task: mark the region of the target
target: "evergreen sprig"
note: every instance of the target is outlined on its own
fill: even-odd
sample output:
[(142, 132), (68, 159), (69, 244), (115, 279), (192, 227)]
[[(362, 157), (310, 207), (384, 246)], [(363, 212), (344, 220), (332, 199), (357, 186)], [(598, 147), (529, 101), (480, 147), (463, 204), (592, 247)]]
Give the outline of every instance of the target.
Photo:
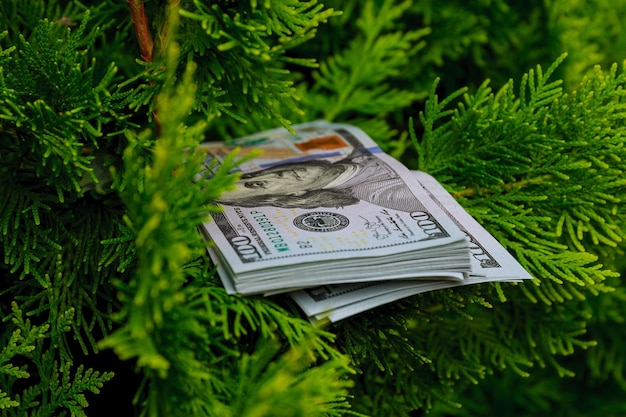
[(616, 210), (623, 197), (621, 142), (625, 133), (618, 121), (623, 114), (621, 85), (624, 81), (624, 74), (617, 75), (616, 65), (608, 72), (602, 72), (599, 68), (572, 93), (564, 94), (558, 81), (547, 81), (564, 56), (543, 72), (539, 67), (522, 78), (519, 99), (512, 92), (512, 82), (493, 95), (486, 83), (473, 95), (466, 94), (456, 109), (449, 111), (445, 107), (463, 92), (461, 90), (439, 104), (434, 93), (420, 117), (425, 131), (420, 141), (413, 132), (421, 169), (434, 173), (451, 188), (470, 212), (516, 255), (542, 284), (531, 289), (521, 286), (532, 300), (540, 299), (548, 304), (582, 296), (580, 292), (585, 286), (592, 293), (609, 290), (600, 283), (615, 273), (598, 263), (598, 258), (613, 250), (622, 240), (624, 219)]
[[(219, 192), (231, 184), (237, 177), (229, 173), (238, 162), (234, 154), (226, 159), (211, 178), (201, 177), (205, 155), (191, 150), (200, 143), (207, 123), (201, 122), (188, 126), (184, 123), (193, 107), (196, 86), (193, 81), (194, 65), (190, 65), (184, 77), (178, 82), (170, 69), (164, 91), (157, 100), (162, 133), (147, 160), (139, 156), (148, 136), (131, 137), (131, 144), (125, 155), (125, 176), (119, 186), (127, 211), (126, 224), (134, 234), (137, 262), (135, 275), (130, 281), (117, 283), (123, 305), (116, 317), (123, 324), (104, 339), (100, 347), (113, 348), (121, 359), (135, 358), (150, 388), (138, 394), (146, 401), (145, 407), (156, 415), (187, 415), (202, 412), (212, 415), (240, 415), (235, 400), (231, 379), (248, 361), (232, 363), (221, 371), (214, 367), (218, 364), (225, 364), (236, 349), (251, 348), (257, 338), (247, 333), (259, 332), (272, 340), (278, 333), (313, 362), (318, 357), (328, 362), (321, 369), (335, 369), (338, 375), (347, 373), (345, 359), (327, 341), (319, 340), (323, 334), (300, 319), (290, 319), (285, 311), (269, 301), (248, 300), (237, 297), (227, 297), (223, 288), (215, 288), (213, 273), (199, 257), (205, 253), (205, 245), (196, 229), (205, 221)], [(324, 385), (323, 395), (331, 398), (320, 405), (348, 407), (341, 392), (335, 389), (345, 382), (330, 389)], [(300, 397), (301, 403), (311, 407), (309, 398), (320, 394), (300, 390), (298, 371), (294, 371), (294, 387), (288, 389), (292, 398)], [(170, 63), (175, 62), (179, 53), (176, 43), (170, 46)], [(313, 381), (320, 368), (316, 367), (306, 373)]]
[[(32, 326), (30, 322), (23, 320), (22, 313), (15, 302), (11, 305), (15, 316), (12, 320), (15, 325), (10, 327), (12, 328), (8, 340), (4, 340), (7, 334), (5, 334), (2, 340), (5, 345), (0, 353), (0, 378), (2, 378), (2, 385), (3, 389), (10, 387), (18, 380), (30, 377), (29, 373), (26, 366), (13, 364), (9, 361), (16, 359), (16, 357), (29, 355), (35, 350), (39, 340), (45, 338), (48, 334), (49, 325), (37, 326)], [(5, 409), (19, 406), (20, 402), (10, 397), (8, 393), (4, 391), (0, 391), (0, 409)], [(10, 316), (6, 316), (2, 322), (6, 322)]]
[[(118, 221), (117, 202), (93, 200), (90, 190), (105, 194), (110, 181), (109, 166), (115, 163), (112, 154), (106, 150), (110, 142), (104, 131), (125, 125), (125, 119), (115, 112), (122, 108), (123, 95), (115, 85), (115, 66), (111, 63), (101, 74), (95, 61), (86, 60), (85, 55), (95, 42), (95, 33), (86, 34), (88, 18), (84, 18), (79, 27), (73, 30), (45, 20), (36, 25), (29, 40), (22, 36), (16, 48), (10, 48), (3, 52), (0, 104), (2, 121), (0, 155), (3, 180), (0, 185), (2, 216), (1, 222), (3, 263), (14, 281), (6, 282), (4, 293), (11, 293), (30, 314), (49, 313), (51, 326), (56, 327), (55, 317), (70, 309), (75, 309), (74, 335), (84, 351), (95, 349), (94, 329), (105, 332), (108, 315), (102, 311), (111, 298), (100, 286), (108, 281), (108, 269), (99, 266), (100, 240), (114, 237), (115, 231), (111, 225)], [(59, 347), (65, 346), (65, 332), (55, 331), (52, 336)], [(70, 351), (63, 349), (66, 357)]]
[[(76, 416), (86, 416), (84, 410), (89, 404), (83, 392), (89, 391), (97, 394), (102, 386), (114, 376), (110, 371), (102, 373), (79, 365), (72, 374), (73, 364), (71, 360), (56, 357), (55, 350), (47, 349), (47, 339), (53, 336), (54, 331), (48, 322), (42, 325), (33, 325), (30, 320), (24, 318), (24, 313), (14, 301), (11, 314), (4, 319), (5, 323), (10, 320), (11, 337), (6, 342), (6, 347), (0, 353), (0, 378), (3, 387), (11, 389), (20, 387), (21, 393), (17, 392), (12, 400), (5, 392), (0, 392), (0, 409), (4, 409), (7, 416), (48, 416), (60, 414), (64, 410)], [(57, 317), (57, 327), (62, 331), (69, 332), (74, 312), (70, 310)], [(36, 384), (20, 384), (17, 380), (31, 377), (36, 374), (40, 381)], [(14, 365), (9, 361), (16, 361), (20, 365)]]
[(396, 131), (390, 127), (387, 118), (393, 112), (406, 107), (425, 96), (425, 92), (402, 88), (402, 80), (407, 76), (405, 72), (408, 65), (425, 47), (425, 39), (430, 32), (429, 28), (411, 30), (397, 29), (397, 23), (411, 5), (410, 1), (401, 2), (387, 1), (381, 2), (367, 1), (358, 5), (340, 4), (344, 11), (340, 21), (333, 23), (339, 33), (346, 26), (355, 28), (347, 46), (338, 33), (336, 39), (328, 39), (332, 53), (322, 59), (318, 69), (312, 71), (310, 81), (302, 83), (299, 88), (308, 92), (303, 95), (304, 115), (296, 118), (301, 121), (319, 118), (327, 120), (349, 120), (358, 125), (387, 148), (396, 150), (398, 156), (405, 148), (395, 141)]
[[(277, 346), (262, 340), (254, 355), (246, 355), (241, 359), (240, 374), (231, 376), (237, 391), (231, 413), (222, 415), (258, 417), (269, 415), (281, 416), (304, 415), (343, 416), (349, 415), (366, 417), (351, 411), (349, 404), (346, 400), (352, 383), (346, 376), (347, 362), (345, 357), (340, 361), (329, 361), (313, 367), (307, 348), (302, 349), (294, 348), (276, 358)], [(330, 384), (320, 383), (321, 378), (326, 378), (330, 374), (335, 376), (329, 380)]]
[(67, 29), (59, 34), (56, 23), (44, 21), (36, 26), (29, 42), (22, 35), (15, 56), (7, 63), (2, 96), (0, 103), (5, 110), (2, 115), (4, 131), (14, 136), (14, 141), (11, 145), (12, 154), (16, 157), (12, 162), (11, 171), (20, 175), (18, 181), (23, 182), (27, 179), (37, 179), (54, 189), (59, 202), (64, 203), (67, 194), (75, 194), (81, 191), (81, 179), (85, 176), (95, 182), (99, 182), (91, 165), (94, 150), (103, 147), (107, 142), (103, 128), (115, 130), (124, 125), (123, 118), (118, 113), (124, 106), (124, 94), (116, 90), (114, 83), (116, 68), (112, 62), (103, 73), (97, 73), (95, 61), (88, 62), (85, 58), (86, 51), (95, 41), (93, 34), (86, 38), (87, 16), (76, 30)]
[[(202, 168), (203, 155), (187, 150), (198, 145), (206, 125), (201, 121), (190, 127), (181, 124), (193, 105), (195, 87), (190, 78), (194, 70), (190, 67), (181, 85), (168, 84), (167, 93), (162, 94), (158, 100), (161, 117), (162, 135), (154, 147), (151, 158), (147, 160), (140, 155), (146, 147), (151, 145), (150, 132), (140, 136), (129, 135), (131, 144), (125, 153), (125, 176), (119, 187), (128, 210), (126, 218), (127, 227), (133, 232), (136, 250), (138, 280), (129, 284), (137, 287), (132, 289), (132, 301), (128, 300), (127, 310), (122, 314), (130, 316), (127, 329), (119, 329), (104, 346), (117, 346), (124, 358), (139, 356), (139, 364), (164, 372), (168, 369), (167, 361), (158, 354), (153, 340), (150, 336), (151, 331), (162, 325), (164, 313), (182, 301), (179, 291), (186, 279), (182, 267), (198, 254), (200, 236), (188, 240), (210, 211), (209, 205), (217, 196), (219, 191), (234, 180), (227, 176), (229, 168), (233, 167), (233, 161), (226, 162), (219, 174), (209, 180), (195, 181)], [(154, 242), (168, 242), (167, 246), (157, 246)], [(130, 290), (129, 285), (120, 283), (126, 290)], [(173, 93), (181, 99), (174, 102)]]
[[(330, 57), (321, 64), (319, 71), (313, 73), (314, 83), (311, 93), (323, 102), (315, 103), (315, 108), (321, 112), (322, 118), (329, 120), (344, 119), (353, 113), (363, 116), (378, 116), (409, 105), (419, 98), (419, 92), (402, 91), (387, 84), (392, 77), (398, 77), (411, 58), (424, 46), (424, 37), (429, 33), (428, 29), (408, 31), (388, 31), (410, 5), (410, 1), (396, 4), (388, 0), (378, 7), (373, 0), (365, 3), (356, 20), (356, 25), (359, 31), (359, 37), (350, 43), (349, 47)], [(384, 15), (387, 19), (378, 19), (379, 15)]]
[(193, 60), (202, 70), (196, 74), (200, 100), (196, 101), (195, 109), (201, 111), (210, 119), (225, 113), (234, 117), (240, 122), (248, 119), (247, 115), (254, 109), (254, 115), (276, 120), (287, 127), (290, 123), (278, 109), (283, 108), (298, 109), (298, 97), (286, 64), (312, 66), (316, 65), (314, 60), (291, 57), (286, 53), (291, 49), (315, 36), (316, 28), (336, 13), (333, 9), (326, 9), (315, 1), (303, 2), (291, 0), (280, 0), (259, 4), (255, 1), (233, 5), (209, 4), (195, 0), (179, 11), (181, 18), (179, 36), (187, 41), (182, 52), (182, 66), (188, 60)]

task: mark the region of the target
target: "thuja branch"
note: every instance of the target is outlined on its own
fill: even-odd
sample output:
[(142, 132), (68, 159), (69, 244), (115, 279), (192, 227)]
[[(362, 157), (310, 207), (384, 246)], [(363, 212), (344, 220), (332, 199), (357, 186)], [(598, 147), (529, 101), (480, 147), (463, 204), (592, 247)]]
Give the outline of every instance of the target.
[(151, 62), (152, 60), (154, 46), (154, 42), (150, 30), (143, 0), (127, 0), (132, 21), (139, 46), (141, 53), (141, 57), (144, 62)]
[[(548, 174), (537, 177), (506, 184), (500, 189), (505, 192), (508, 192), (514, 189), (524, 188), (525, 186), (532, 185), (540, 184), (547, 180), (552, 178), (552, 174)], [(462, 198), (474, 197), (489, 194), (496, 192), (496, 190), (483, 188), (470, 187), (460, 191), (452, 193), (454, 198)]]
[[(132, 22), (140, 50), (140, 54), (143, 61), (150, 64), (153, 60), (155, 45), (154, 40), (150, 31), (148, 18), (145, 9), (144, 0), (127, 0)], [(156, 109), (152, 113), (155, 125), (156, 134), (160, 137), (161, 128), (159, 115)], [(169, 38), (170, 34), (168, 30), (168, 25), (166, 22), (159, 35), (165, 38)], [(168, 3), (168, 13), (174, 7), (178, 5), (179, 1), (170, 1)], [(161, 42), (161, 51), (164, 51), (164, 46)], [(151, 81), (151, 86), (155, 83)]]

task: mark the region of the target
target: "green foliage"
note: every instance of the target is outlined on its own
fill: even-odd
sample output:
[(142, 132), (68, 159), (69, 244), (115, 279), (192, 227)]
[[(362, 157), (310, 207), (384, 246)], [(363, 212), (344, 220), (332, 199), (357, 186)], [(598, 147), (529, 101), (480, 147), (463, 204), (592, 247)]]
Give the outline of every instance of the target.
[[(37, 326), (26, 319), (16, 303), (12, 303), (12, 314), (6, 317), (4, 321), (11, 320), (13, 329), (3, 349), (0, 353), (0, 380), (3, 388), (14, 392), (15, 397), (11, 398), (6, 392), (0, 390), (0, 410), (4, 410), (2, 415), (13, 416), (41, 416), (60, 415), (62, 410), (67, 411), (76, 416), (86, 416), (84, 410), (89, 404), (83, 392), (89, 391), (97, 395), (104, 383), (112, 379), (113, 374), (109, 372), (101, 373), (90, 368), (86, 369), (81, 364), (72, 372), (73, 365), (71, 361), (55, 358), (55, 350), (47, 348), (45, 342), (54, 332), (48, 324)], [(69, 331), (73, 319), (73, 311), (69, 310), (57, 318), (59, 327), (64, 331)], [(37, 375), (38, 383), (27, 387), (21, 386), (21, 393), (15, 391), (14, 387), (20, 387), (18, 379), (29, 379), (32, 375)]]
[[(286, 64), (310, 66), (316, 65), (314, 59), (300, 59), (288, 56), (287, 51), (314, 37), (317, 27), (336, 13), (331, 9), (326, 9), (315, 1), (306, 2), (285, 0), (259, 4), (255, 1), (243, 2), (234, 6), (231, 2), (213, 3), (202, 1), (189, 1), (179, 10), (180, 16), (173, 20), (164, 15), (162, 25), (156, 28), (156, 60), (150, 70), (158, 74), (165, 45), (172, 31), (176, 30), (180, 38), (186, 40), (181, 46), (181, 60), (176, 65), (184, 69), (188, 62), (192, 61), (203, 70), (196, 72), (197, 94), (200, 99), (195, 101), (193, 110), (200, 111), (208, 120), (226, 114), (241, 122), (248, 119), (247, 115), (253, 112), (262, 118), (276, 120), (283, 124), (291, 123), (277, 109), (282, 108), (296, 108), (297, 96)], [(158, 84), (144, 93), (144, 102), (155, 93)]]
[[(227, 159), (211, 179), (200, 176), (205, 156), (202, 152), (188, 152), (201, 142), (206, 123), (201, 121), (189, 126), (183, 122), (194, 105), (196, 85), (193, 81), (194, 66), (190, 65), (180, 83), (175, 83), (174, 71), (170, 71), (164, 90), (157, 99), (162, 131), (158, 142), (151, 147), (151, 158), (147, 164), (140, 155), (146, 145), (145, 134), (129, 138), (130, 144), (124, 155), (124, 177), (119, 186), (122, 198), (128, 208), (125, 220), (134, 237), (137, 258), (135, 277), (129, 282), (117, 282), (124, 307), (114, 318), (123, 324), (103, 340), (100, 347), (113, 348), (122, 360), (133, 358), (149, 383), (145, 397), (145, 408), (152, 415), (260, 415), (254, 395), (264, 398), (279, 384), (283, 384), (284, 397), (295, 403), (285, 411), (290, 416), (298, 406), (303, 414), (311, 411), (311, 398), (319, 398), (320, 410), (345, 409), (347, 380), (329, 386), (316, 380), (319, 373), (335, 374), (340, 377), (348, 371), (346, 360), (326, 340), (332, 336), (321, 333), (302, 320), (289, 318), (286, 311), (268, 302), (227, 297), (224, 290), (216, 288), (212, 271), (207, 268), (205, 245), (196, 230), (207, 217), (218, 194), (236, 179), (228, 173), (238, 164), (236, 159)], [(266, 355), (245, 356), (228, 366), (236, 349), (246, 350), (246, 344), (254, 343), (257, 337), (247, 334), (256, 330), (271, 340), (280, 337), (300, 352), (294, 359), (290, 355), (278, 360), (284, 367), (272, 363), (265, 374), (254, 370), (256, 366), (268, 367)], [(318, 356), (329, 360), (324, 364), (307, 370), (299, 367), (306, 354), (311, 362)], [(178, 47), (173, 43), (169, 50), (171, 64), (177, 60)], [(259, 392), (244, 396), (241, 391), (249, 389), (248, 384), (259, 387)], [(278, 409), (283, 399), (274, 404), (267, 402), (268, 410)], [(293, 382), (285, 384), (285, 378), (292, 378)], [(308, 390), (317, 385), (319, 392)]]
[[(364, 121), (379, 118), (384, 119), (386, 115), (411, 104), (424, 95), (418, 92), (394, 88), (390, 81), (402, 78), (402, 70), (407, 66), (411, 59), (425, 44), (423, 38), (431, 31), (427, 28), (408, 31), (393, 30), (397, 21), (410, 5), (410, 1), (398, 4), (388, 1), (379, 6), (371, 1), (365, 3), (358, 16), (344, 15), (342, 20), (354, 19), (358, 35), (344, 48), (327, 58), (322, 62), (318, 71), (312, 72), (313, 81), (308, 96), (312, 102), (306, 104), (310, 109), (308, 117), (320, 117), (327, 120), (345, 119), (360, 116)], [(386, 19), (378, 19), (382, 15)]]
[[(625, 132), (617, 120), (623, 119), (622, 88), (626, 75), (617, 75), (616, 65), (607, 74), (597, 68), (592, 76), (583, 80), (579, 89), (563, 94), (559, 81), (547, 82), (555, 67), (555, 63), (544, 75), (539, 67), (522, 78), (519, 99), (514, 94), (512, 81), (494, 94), (485, 83), (472, 95), (466, 94), (455, 110), (447, 111), (448, 98), (439, 104), (434, 93), (420, 117), (425, 129), (420, 143), (413, 134), (419, 156), (418, 167), (436, 175), (454, 191), (464, 206), (482, 223), (490, 225), (490, 231), (511, 250), (533, 275), (543, 278), (541, 285), (525, 292), (532, 301), (539, 299), (548, 304), (582, 297), (578, 290), (586, 285), (593, 294), (606, 289), (599, 283), (612, 274), (596, 262), (599, 256), (605, 260), (624, 239), (624, 218), (617, 208), (624, 197), (622, 144)], [(554, 198), (555, 188), (563, 194)], [(461, 90), (449, 98), (461, 95)]]
[[(625, 233), (624, 74), (614, 62), (623, 62), (625, 1), (383, 0), (308, 1), (286, 0), (243, 1), (155, 0), (143, 2), (55, 0), (0, 1), (0, 318), (0, 416), (85, 415), (101, 387), (106, 405), (133, 408), (138, 415), (290, 416), (411, 415), (622, 415), (626, 380), (623, 285), (620, 280)], [(234, 153), (211, 179), (201, 176), (205, 155), (192, 149), (206, 139), (217, 140), (318, 118), (353, 123), (365, 129), (382, 147), (410, 167), (431, 172), (536, 278), (530, 283), (474, 286), (422, 294), (321, 329), (309, 324), (288, 298), (229, 296), (222, 287), (198, 228), (215, 207), (211, 203), (237, 179), (227, 172), (242, 160)], [(118, 405), (106, 387), (135, 393), (132, 404)], [(136, 375), (133, 386), (113, 377), (112, 368)], [(98, 361), (106, 348), (118, 363)]]
[[(6, 75), (2, 83), (3, 130), (15, 138), (12, 144), (6, 143), (9, 159), (3, 165), (3, 172), (16, 174), (16, 181), (23, 181), (22, 177), (35, 178), (52, 189), (58, 202), (64, 203), (67, 193), (76, 193), (81, 190), (80, 179), (86, 175), (95, 181), (93, 169), (89, 163), (95, 158), (90, 153), (106, 144), (103, 135), (103, 125), (115, 129), (124, 125), (124, 117), (116, 113), (124, 107), (123, 93), (112, 91), (116, 69), (113, 63), (109, 63), (104, 73), (96, 77), (96, 61), (87, 62), (84, 58), (86, 50), (80, 43), (94, 43), (93, 35), (84, 40), (87, 18), (76, 30), (59, 34), (55, 27), (59, 24), (43, 21), (35, 27), (31, 42), (21, 37), (17, 47), (17, 56), (10, 58), (6, 66)], [(44, 165), (29, 159), (40, 155), (47, 160)], [(16, 157), (10, 154), (19, 154), (20, 166), (15, 165)]]
[[(338, 362), (332, 361), (307, 369), (311, 364), (306, 351), (298, 348), (275, 358), (275, 346), (265, 344), (262, 339), (260, 346), (252, 356), (245, 355), (242, 359), (239, 374), (230, 376), (236, 383), (235, 388), (236, 392), (232, 397), (234, 401), (231, 414), (218, 414), (237, 416), (259, 416), (272, 415), (281, 416), (302, 415), (324, 415), (328, 416), (359, 415), (349, 411), (349, 405), (345, 401), (352, 383), (346, 377), (347, 360)], [(319, 383), (322, 379), (328, 383)]]
[(86, 17), (76, 30), (59, 30), (59, 24), (43, 21), (34, 26), (30, 41), (21, 36), (15, 45), (3, 50), (3, 74), (0, 79), (2, 118), (0, 163), (3, 180), (0, 189), (2, 196), (2, 253), (6, 277), (3, 286), (9, 300), (20, 300), (29, 314), (43, 314), (52, 329), (51, 337), (67, 360), (71, 355), (58, 319), (70, 310), (76, 310), (72, 337), (76, 339), (84, 352), (95, 348), (94, 328), (105, 332), (113, 300), (111, 290), (101, 285), (108, 282), (117, 265), (100, 263), (104, 248), (98, 242), (116, 236), (121, 214), (119, 201), (85, 193), (92, 188), (104, 194), (103, 186), (111, 180), (107, 166), (113, 164), (112, 152), (118, 145), (105, 130), (128, 126), (127, 116), (120, 116), (115, 112), (123, 108), (123, 94), (114, 87), (115, 65), (108, 62), (103, 73), (96, 63), (85, 59), (86, 51), (94, 46), (95, 34), (86, 34), (87, 21)]

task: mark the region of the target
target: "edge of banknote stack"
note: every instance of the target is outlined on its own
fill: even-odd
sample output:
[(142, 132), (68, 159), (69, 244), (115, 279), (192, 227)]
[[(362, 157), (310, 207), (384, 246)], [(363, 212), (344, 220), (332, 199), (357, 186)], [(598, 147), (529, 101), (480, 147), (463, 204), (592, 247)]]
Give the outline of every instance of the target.
[(423, 172), (410, 170), (380, 149), (373, 140), (355, 126), (318, 121), (294, 126), (295, 136), (282, 128), (263, 132), (228, 142), (206, 143), (201, 147), (207, 154), (204, 175), (211, 176), (222, 160), (238, 147), (242, 156), (254, 150), (263, 150), (261, 156), (249, 159), (238, 167), (242, 174), (233, 189), (223, 194), (217, 202), (221, 210), (202, 226), (202, 231), (209, 242), (208, 252), (228, 293), (273, 295), (287, 292), (313, 323), (335, 322), (370, 309), (423, 292), (477, 283), (518, 281), (531, 278), (530, 274), (507, 252), (503, 246), (463, 209), (433, 177)]

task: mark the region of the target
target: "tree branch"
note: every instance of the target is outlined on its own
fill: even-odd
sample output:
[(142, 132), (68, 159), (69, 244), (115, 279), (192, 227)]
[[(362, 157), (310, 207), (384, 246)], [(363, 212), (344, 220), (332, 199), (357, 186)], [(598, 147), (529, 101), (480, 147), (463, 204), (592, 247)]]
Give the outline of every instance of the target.
[[(505, 184), (500, 190), (506, 192), (508, 192), (514, 189), (521, 188), (530, 185), (539, 184), (543, 182), (552, 178), (553, 175), (547, 174), (541, 176), (529, 179), (519, 181), (512, 183)], [(497, 190), (489, 189), (478, 189), (474, 187), (469, 188), (452, 193), (452, 195), (455, 199), (458, 198), (465, 197), (465, 198), (494, 193)]]
[[(142, 60), (147, 63), (151, 63), (153, 59), (154, 45), (154, 41), (150, 31), (148, 18), (145, 10), (144, 1), (146, 0), (127, 0), (132, 21), (140, 50), (140, 55)], [(155, 125), (156, 134), (159, 136), (161, 130), (160, 121), (157, 108), (152, 113)], [(155, 83), (151, 82), (151, 86)]]
[(153, 51), (154, 47), (154, 42), (149, 28), (148, 19), (146, 14), (143, 0), (127, 0), (132, 21), (140, 50), (142, 60), (145, 62), (152, 62)]

